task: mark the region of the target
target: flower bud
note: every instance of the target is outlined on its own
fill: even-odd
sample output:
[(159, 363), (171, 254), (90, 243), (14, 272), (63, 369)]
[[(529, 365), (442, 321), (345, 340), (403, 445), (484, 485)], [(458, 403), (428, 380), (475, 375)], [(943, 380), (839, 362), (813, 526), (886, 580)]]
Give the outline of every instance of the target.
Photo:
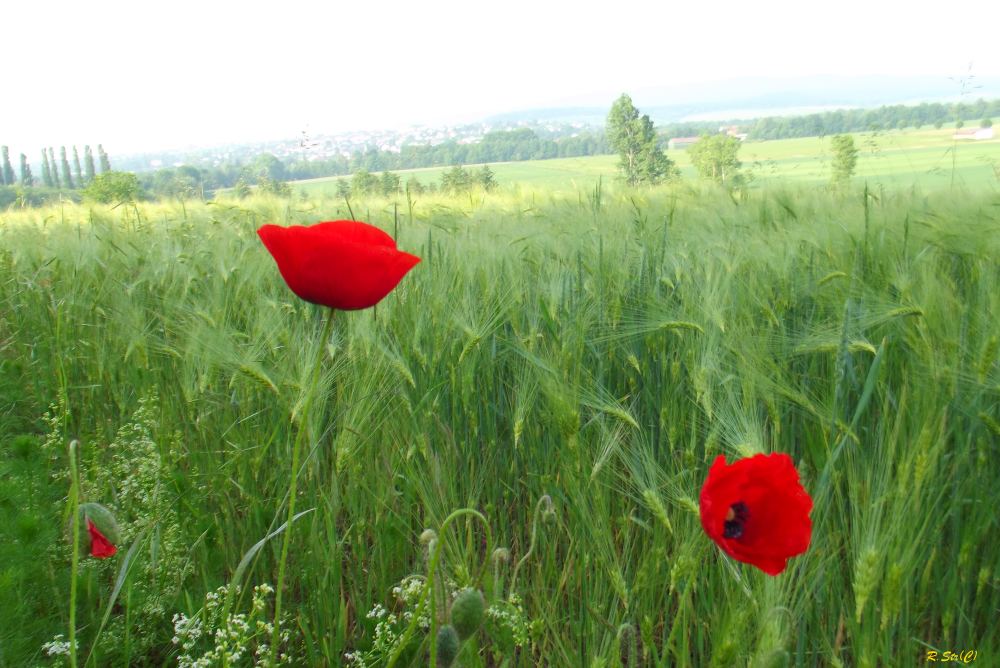
[(88, 502), (79, 505), (80, 520), (79, 525), (80, 542), (93, 557), (104, 558), (113, 556), (116, 551), (116, 546), (121, 540), (120, 529), (112, 513), (103, 505)]
[(79, 507), (81, 518), (84, 522), (88, 519), (92, 521), (97, 529), (113, 544), (118, 544), (121, 540), (120, 530), (115, 518), (109, 509), (100, 504), (88, 502), (80, 504)]
[(453, 626), (449, 625), (445, 625), (440, 628), (437, 633), (437, 647), (436, 651), (437, 665), (443, 668), (450, 668), (458, 654), (460, 642), (458, 634)]
[(546, 522), (551, 522), (555, 520), (557, 516), (552, 499), (547, 493), (540, 498), (541, 512), (542, 512), (541, 519)]
[(467, 588), (459, 592), (452, 604), (451, 613), (451, 622), (458, 634), (459, 638), (463, 641), (475, 634), (483, 623), (485, 612), (485, 601), (482, 593), (478, 590)]

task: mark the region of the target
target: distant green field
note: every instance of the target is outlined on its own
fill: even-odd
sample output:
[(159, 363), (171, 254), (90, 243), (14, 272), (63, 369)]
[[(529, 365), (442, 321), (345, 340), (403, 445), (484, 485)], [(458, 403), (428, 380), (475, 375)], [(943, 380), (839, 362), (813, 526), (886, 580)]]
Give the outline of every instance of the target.
[[(490, 164), (499, 183), (503, 186), (517, 184), (557, 190), (564, 189), (590, 188), (599, 177), (612, 180), (616, 174), (617, 156), (593, 156), (589, 157), (513, 162)], [(292, 185), (310, 194), (334, 194), (337, 180), (350, 177), (331, 177), (296, 182)], [(451, 167), (436, 167), (420, 169), (398, 171), (406, 181), (413, 174), (425, 185), (434, 182), (439, 182), (443, 172)]]
[[(896, 186), (917, 185), (930, 189), (950, 187), (954, 171), (954, 184), (975, 187), (1000, 183), (1000, 139), (973, 141), (956, 141), (952, 139), (952, 129), (945, 128), (939, 130), (899, 131), (854, 134), (859, 156), (855, 179)], [(826, 182), (830, 176), (830, 138), (807, 138), (764, 142), (749, 142), (742, 148), (740, 157), (762, 182), (788, 179), (798, 182)]]
[[(918, 185), (929, 190), (951, 187), (952, 183), (968, 187), (980, 187), (1000, 184), (1000, 138), (976, 141), (954, 141), (951, 128), (853, 134), (860, 155), (854, 180), (893, 186)], [(739, 153), (744, 167), (761, 186), (789, 180), (799, 183), (826, 183), (830, 177), (830, 137), (746, 142)], [(609, 182), (617, 176), (617, 158), (613, 155), (491, 164), (502, 187), (523, 186), (556, 191), (589, 189), (599, 177)], [(309, 195), (334, 194), (337, 177), (296, 182), (292, 184)], [(425, 184), (439, 181), (445, 167), (398, 171), (406, 179), (412, 174)], [(685, 179), (698, 178), (684, 150), (673, 150), (666, 153), (680, 168)]]

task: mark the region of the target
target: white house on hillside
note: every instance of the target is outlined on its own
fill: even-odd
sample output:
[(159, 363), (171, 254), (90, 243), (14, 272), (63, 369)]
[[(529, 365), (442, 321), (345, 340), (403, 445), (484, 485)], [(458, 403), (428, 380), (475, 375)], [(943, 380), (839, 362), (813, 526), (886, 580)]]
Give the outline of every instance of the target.
[(992, 139), (994, 136), (994, 132), (992, 127), (982, 128), (962, 129), (958, 130), (957, 129), (953, 135), (953, 139), (984, 140)]
[(675, 137), (668, 140), (668, 150), (684, 149), (692, 145), (698, 141), (701, 137)]

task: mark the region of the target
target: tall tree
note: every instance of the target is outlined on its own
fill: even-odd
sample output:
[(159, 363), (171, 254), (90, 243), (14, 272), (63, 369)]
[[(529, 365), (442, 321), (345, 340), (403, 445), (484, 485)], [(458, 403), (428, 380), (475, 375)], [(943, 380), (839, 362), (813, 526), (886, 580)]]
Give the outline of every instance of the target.
[(49, 156), (49, 163), (50, 163), (52, 179), (54, 187), (61, 189), (62, 185), (59, 174), (59, 167), (56, 161), (55, 156), (54, 149), (50, 146), (48, 150)]
[(622, 94), (614, 103), (608, 115), (606, 125), (606, 133), (609, 145), (621, 156), (619, 165), (624, 179), (628, 185), (633, 186), (643, 183), (656, 184), (663, 180), (676, 177), (679, 173), (669, 158), (663, 153), (653, 124), (648, 115), (640, 115), (628, 94)]
[(16, 181), (15, 175), (10, 162), (8, 145), (0, 147), (0, 151), (2, 162), (2, 179), (0, 179), (0, 183), (7, 185), (14, 185)]
[(737, 156), (741, 141), (735, 137), (723, 134), (704, 135), (693, 145), (687, 150), (693, 165), (701, 177), (709, 179), (723, 186), (730, 186), (737, 185), (742, 182), (742, 176), (739, 171), (741, 164)]
[(671, 180), (679, 177), (679, 170), (665, 154), (659, 145), (659, 141), (652, 123), (648, 116), (644, 115), (640, 120), (641, 124), (640, 133), (645, 140), (639, 154), (639, 182), (655, 185), (665, 180)]
[(30, 187), (34, 185), (34, 179), (25, 154), (21, 153), (20, 156), (20, 163), (21, 185), (25, 187)]
[(74, 144), (73, 149), (73, 153), (74, 173), (77, 186), (82, 188), (83, 182), (83, 177), (80, 158), (77, 147)]
[(42, 177), (43, 185), (47, 187), (54, 187), (54, 182), (52, 178), (52, 171), (48, 156), (47, 150), (43, 148), (42, 151), (43, 158), (42, 169)]
[(60, 160), (62, 172), (62, 179), (64, 187), (71, 189), (74, 187), (70, 169), (70, 165), (68, 161), (66, 147), (62, 145), (60, 152)]
[(111, 167), (108, 155), (104, 150), (102, 145), (100, 143), (97, 148), (98, 148), (98, 155), (100, 166), (101, 173), (105, 173), (111, 171)]
[(96, 172), (93, 154), (90, 146), (86, 144), (84, 154), (84, 165), (85, 171), (84, 175), (86, 183), (90, 183), (95, 176)]
[(639, 153), (641, 149), (641, 141), (638, 135), (639, 112), (627, 94), (622, 94), (613, 104), (606, 121), (606, 133), (610, 145), (620, 156), (619, 166), (623, 173), (626, 182), (630, 185), (637, 185), (639, 178)]
[(848, 183), (855, 170), (858, 156), (858, 150), (855, 145), (853, 137), (849, 135), (835, 135), (832, 140), (833, 155), (831, 181), (836, 186), (843, 186)]

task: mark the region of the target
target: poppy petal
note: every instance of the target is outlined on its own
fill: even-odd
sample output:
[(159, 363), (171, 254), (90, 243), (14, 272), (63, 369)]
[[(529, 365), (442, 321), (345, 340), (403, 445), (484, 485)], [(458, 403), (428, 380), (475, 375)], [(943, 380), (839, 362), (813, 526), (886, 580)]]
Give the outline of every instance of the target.
[(90, 555), (98, 558), (107, 558), (112, 556), (117, 552), (117, 548), (100, 532), (93, 522), (88, 517), (87, 522), (87, 529), (91, 537)]
[(701, 493), (700, 500), (701, 518), (704, 530), (711, 538), (717, 542), (722, 539), (725, 519), (731, 506), (739, 501), (739, 497), (747, 478), (747, 472), (745, 468), (726, 465), (725, 457), (721, 455), (715, 459)]
[(308, 227), (313, 234), (326, 236), (335, 241), (342, 241), (356, 243), (363, 245), (386, 246), (396, 249), (396, 244), (392, 237), (379, 228), (359, 221), (338, 220), (340, 221), (324, 221)]
[(343, 310), (363, 309), (375, 305), (391, 292), (410, 269), (420, 262), (420, 258), (397, 249), (394, 240), (379, 228), (357, 221), (326, 221), (310, 226), (292, 226), (285, 228), (274, 225), (265, 225), (258, 229), (258, 235), (277, 263), (280, 273), (291, 290), (305, 301)]
[(807, 550), (811, 539), (812, 524), (809, 516), (813, 507), (812, 500), (800, 483), (798, 473), (790, 457), (784, 454), (761, 454), (726, 465), (724, 456), (717, 457), (710, 469), (700, 496), (700, 511), (703, 527), (707, 534), (722, 550), (735, 559), (756, 566), (771, 576), (784, 571), (788, 558), (801, 554)]

